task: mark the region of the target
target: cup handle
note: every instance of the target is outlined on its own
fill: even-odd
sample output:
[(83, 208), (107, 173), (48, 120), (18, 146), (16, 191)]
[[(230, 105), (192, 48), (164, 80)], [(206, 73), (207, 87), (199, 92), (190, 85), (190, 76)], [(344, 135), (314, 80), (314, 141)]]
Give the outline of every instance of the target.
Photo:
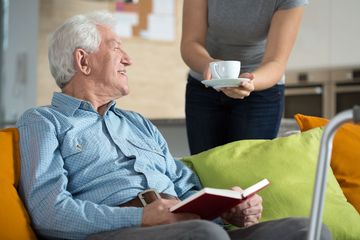
[(218, 64), (216, 62), (212, 62), (210, 65), (212, 75), (216, 75), (211, 77), (213, 78), (211, 79), (219, 79), (221, 78), (218, 72), (217, 67), (218, 69)]

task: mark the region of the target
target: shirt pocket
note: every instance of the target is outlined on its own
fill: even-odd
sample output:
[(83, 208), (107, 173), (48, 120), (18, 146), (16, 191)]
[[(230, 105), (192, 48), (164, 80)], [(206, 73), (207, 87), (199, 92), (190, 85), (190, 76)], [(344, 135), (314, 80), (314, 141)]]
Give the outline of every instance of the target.
[(142, 138), (141, 140), (139, 139), (127, 139), (127, 140), (130, 144), (138, 149), (155, 154), (156, 154), (164, 158), (165, 156), (161, 150), (158, 144), (153, 140), (149, 138)]
[(78, 160), (77, 158), (81, 158), (81, 162), (91, 161), (95, 161), (95, 159), (99, 159), (103, 156), (107, 156), (109, 158), (113, 157), (114, 153), (109, 157), (111, 147), (106, 139), (99, 136), (90, 131), (84, 130), (86, 131), (73, 130), (69, 130), (64, 136), (60, 144), (61, 148), (60, 150), (63, 158), (69, 160), (73, 159)]
[(159, 170), (164, 173), (166, 172), (166, 159), (164, 154), (158, 144), (153, 140), (149, 138), (143, 138), (141, 139), (127, 139), (128, 142), (135, 148), (138, 153), (136, 160), (138, 163), (135, 165), (150, 167), (151, 169), (155, 169)]
[(82, 153), (83, 149), (83, 144), (77, 139), (69, 139), (69, 141), (67, 141), (65, 140), (61, 146), (61, 154), (64, 160), (71, 157), (74, 157), (79, 154)]

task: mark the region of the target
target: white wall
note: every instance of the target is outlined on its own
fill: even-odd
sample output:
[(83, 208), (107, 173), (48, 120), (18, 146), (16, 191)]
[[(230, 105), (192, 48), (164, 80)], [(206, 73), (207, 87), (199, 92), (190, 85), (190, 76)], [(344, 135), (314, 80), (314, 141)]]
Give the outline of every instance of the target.
[(335, 67), (339, 66), (356, 65), (360, 66), (360, 12), (360, 0), (332, 0), (331, 3), (331, 31), (330, 40), (331, 38), (330, 47), (330, 62), (331, 66)]
[(309, 6), (306, 6), (301, 28), (293, 51), (289, 61), (288, 68), (289, 70), (338, 67), (351, 66), (360, 66), (360, 46), (359, 42), (360, 36), (360, 0), (310, 0)]
[(38, 9), (39, 5), (37, 0), (3, 0), (7, 6), (8, 11), (7, 28), (8, 30), (4, 40), (3, 72), (1, 82), (1, 91), (0, 95), (1, 99), (2, 121), (7, 122), (14, 122), (18, 117), (25, 110), (35, 105), (36, 101), (37, 67), (38, 26)]

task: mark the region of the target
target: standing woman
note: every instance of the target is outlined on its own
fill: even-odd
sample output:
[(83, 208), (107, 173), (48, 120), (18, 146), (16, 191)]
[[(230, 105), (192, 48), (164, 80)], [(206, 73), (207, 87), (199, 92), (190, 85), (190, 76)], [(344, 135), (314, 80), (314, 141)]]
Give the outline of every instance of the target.
[[(186, 117), (187, 131), (191, 154), (195, 154), (208, 149), (230, 142), (243, 139), (271, 139), (277, 136), (284, 105), (284, 74), (287, 62), (298, 32), (304, 10), (303, 6), (307, 4), (309, 0), (184, 0), (183, 13), (183, 28), (181, 44), (181, 52), (183, 60), (190, 68), (186, 90)], [(241, 73), (239, 77), (245, 77), (251, 79), (251, 81), (238, 87), (223, 88), (219, 92), (212, 88), (206, 88), (200, 81), (211, 79), (211, 74), (208, 63), (219, 60), (241, 60)]]

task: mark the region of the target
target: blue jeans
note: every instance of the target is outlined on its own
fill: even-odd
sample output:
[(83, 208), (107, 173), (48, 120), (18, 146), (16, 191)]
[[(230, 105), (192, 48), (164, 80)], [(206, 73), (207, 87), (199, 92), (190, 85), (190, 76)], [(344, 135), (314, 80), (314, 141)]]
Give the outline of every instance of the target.
[(207, 88), (200, 82), (188, 75), (188, 80), (186, 88), (186, 101), (185, 105), (187, 134), (191, 154), (195, 154), (214, 147), (238, 140), (249, 139), (272, 139), (277, 136), (284, 107), (284, 85), (276, 85), (271, 88), (261, 91), (252, 92), (249, 97), (242, 99), (234, 99), (227, 96), (221, 92), (218, 92), (212, 88)]

